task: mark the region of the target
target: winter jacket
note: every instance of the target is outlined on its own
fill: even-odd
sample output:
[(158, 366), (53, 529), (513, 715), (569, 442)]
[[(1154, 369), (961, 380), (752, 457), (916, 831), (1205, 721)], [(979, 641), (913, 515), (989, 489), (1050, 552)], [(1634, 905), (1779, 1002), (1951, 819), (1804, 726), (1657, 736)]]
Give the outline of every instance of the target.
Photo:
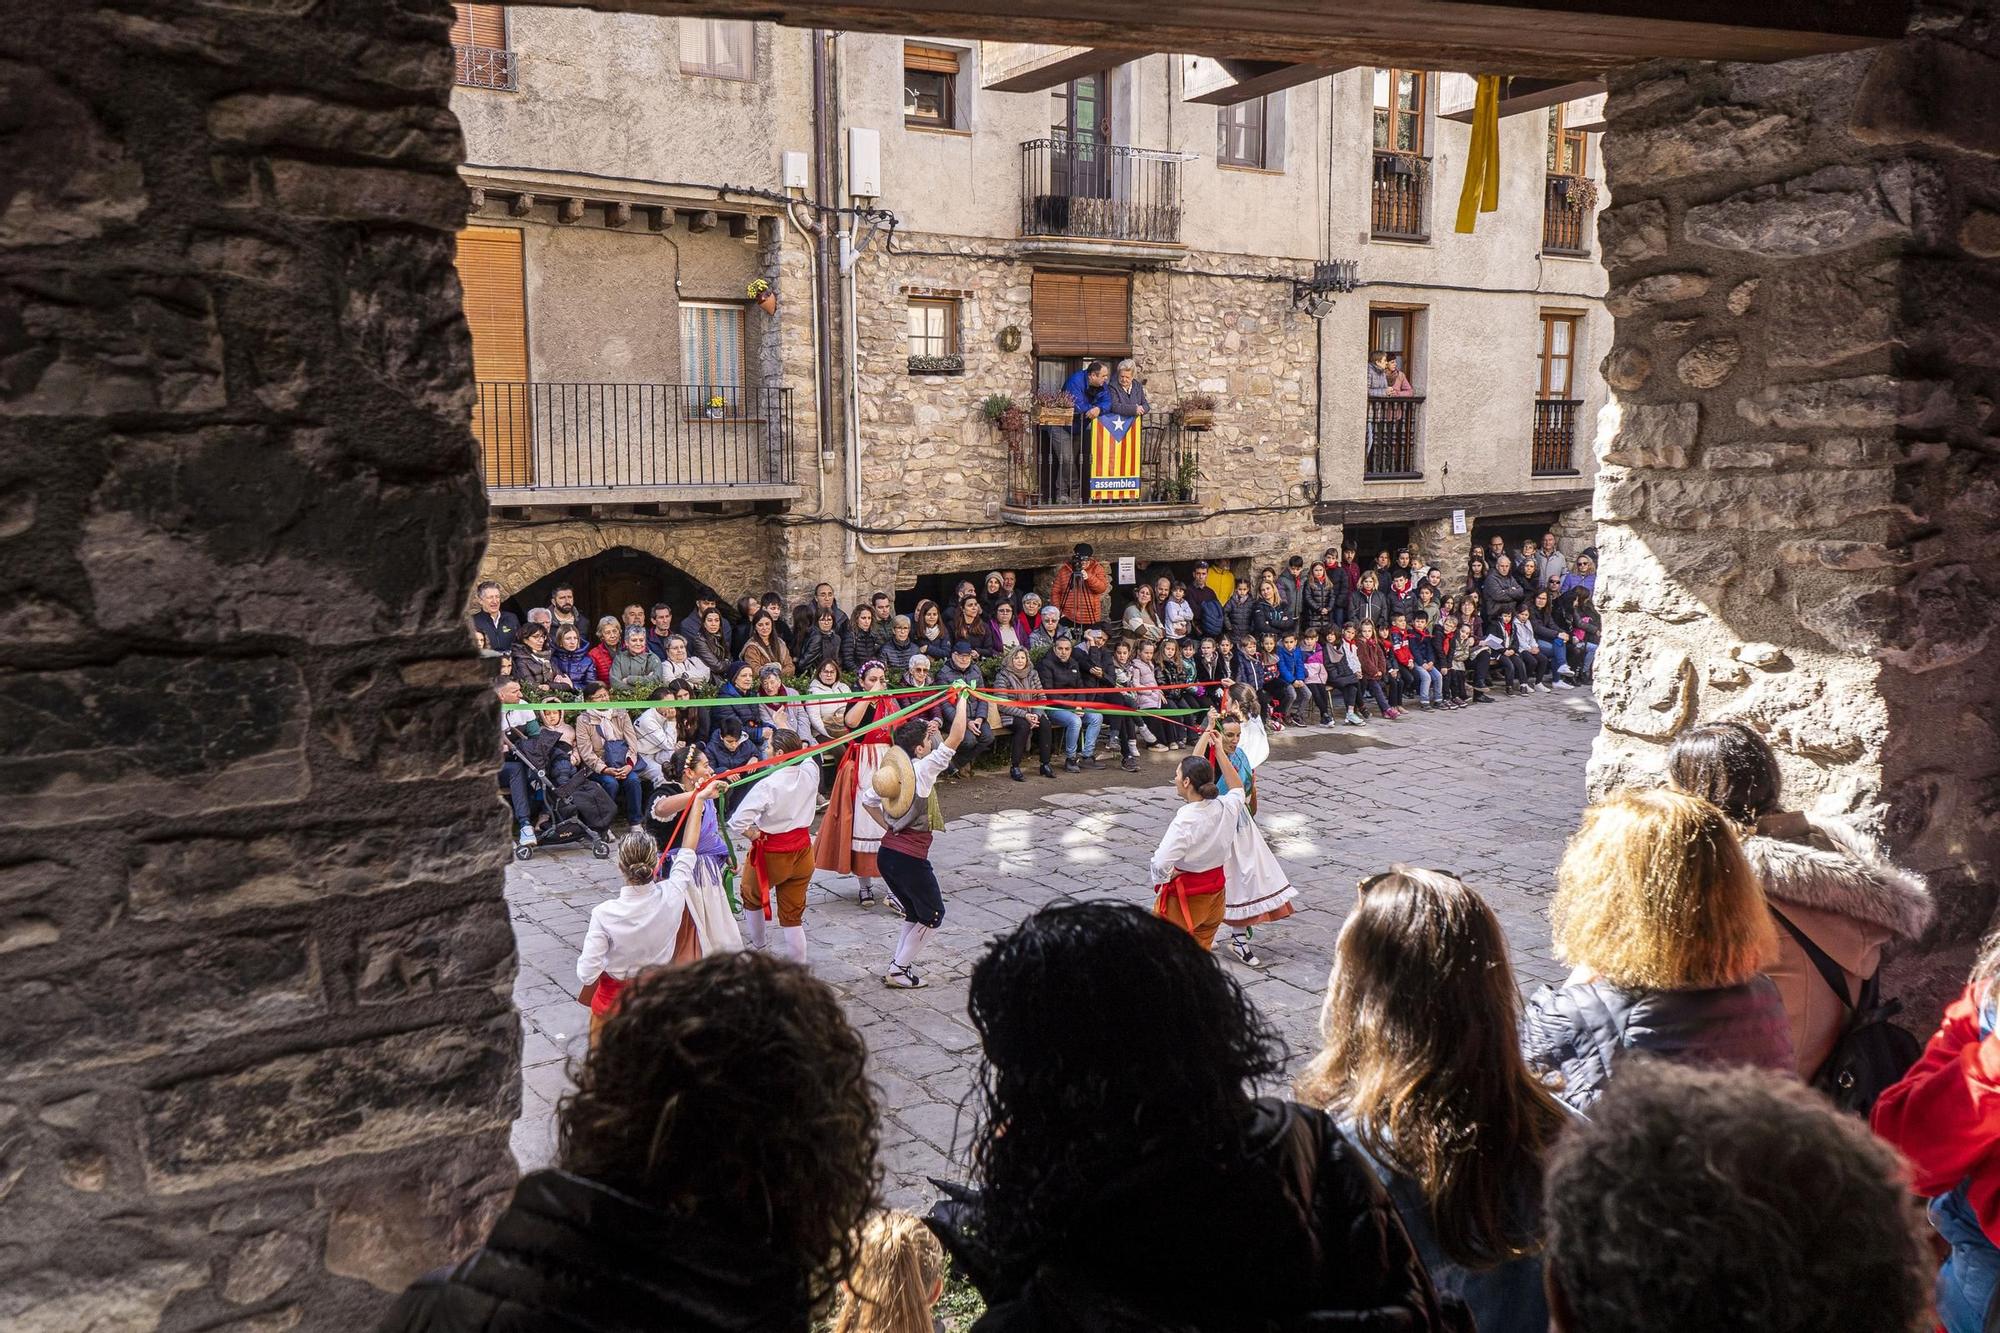
[[(1347, 645), (1344, 640), (1339, 648), (1327, 656), (1326, 662), (1330, 684), (1338, 686), (1359, 685), (1362, 681), (1358, 641), (1352, 645)], [(1348, 651), (1350, 647), (1354, 650), (1351, 661)]]
[(488, 650), (502, 654), (510, 653), (520, 626), (520, 620), (511, 612), (502, 610), (497, 617), (490, 616), (482, 609), (472, 614), (471, 625), (486, 638)]
[[(1743, 850), (1773, 907), (1839, 965), (1846, 975), (1849, 999), (1857, 999), (1862, 984), (1877, 972), (1886, 943), (1917, 938), (1930, 923), (1934, 908), (1924, 878), (1891, 863), (1874, 839), (1845, 822), (1831, 817), (1801, 816), (1789, 822), (1798, 841), (1757, 833), (1742, 840)], [(1834, 1048), (1848, 1014), (1790, 932), (1779, 929), (1779, 957), (1765, 972), (1777, 987), (1790, 1020), (1799, 1076), (1809, 1080)], [(1776, 820), (1766, 820), (1759, 829), (1780, 827)]]
[(1281, 639), (1285, 634), (1296, 632), (1298, 625), (1297, 618), (1282, 595), (1276, 604), (1261, 599), (1253, 603), (1251, 622), (1252, 631), (1260, 636), (1268, 633)]
[(1160, 610), (1162, 622), (1168, 637), (1178, 639), (1186, 638), (1193, 632), (1196, 613), (1193, 604), (1187, 600), (1175, 601), (1170, 599)]
[(824, 661), (831, 660), (844, 665), (843, 638), (839, 631), (821, 632), (816, 625), (806, 631), (803, 641), (803, 646), (796, 660), (801, 673), (811, 676)]
[(623, 708), (607, 709), (611, 737), (604, 736), (600, 729), (600, 719), (591, 716), (589, 711), (578, 711), (573, 718), (574, 743), (577, 765), (584, 773), (601, 774), (608, 767), (606, 747), (610, 740), (624, 741), (627, 746), (626, 762), (632, 762), (640, 757), (643, 747), (631, 719), (630, 711)]
[(1378, 588), (1374, 593), (1365, 593), (1357, 589), (1348, 595), (1346, 609), (1346, 623), (1360, 624), (1366, 622), (1373, 622), (1378, 630), (1388, 627), (1390, 617), (1389, 600), (1387, 593)]
[(1418, 608), (1417, 599), (1413, 585), (1399, 594), (1392, 588), (1387, 595), (1390, 616), (1401, 614), (1413, 620)]
[(1277, 662), (1279, 678), (1287, 684), (1302, 684), (1305, 679), (1306, 650), (1301, 647), (1286, 648), (1281, 646), (1277, 653)]
[(1142, 661), (1135, 659), (1130, 666), (1135, 695), (1136, 706), (1142, 708), (1160, 708), (1165, 706), (1163, 693), (1159, 687), (1160, 682), (1154, 668)]
[(1438, 641), (1432, 634), (1420, 634), (1413, 632), (1409, 637), (1408, 642), (1413, 664), (1420, 667), (1433, 667), (1439, 664)]
[(794, 674), (794, 663), (789, 649), (774, 633), (768, 649), (753, 639), (745, 642), (741, 650), (741, 660), (752, 667), (753, 672), (761, 673), (763, 667), (775, 661), (787, 676)]
[(1208, 585), (1204, 584), (1189, 590), (1188, 599), (1195, 611), (1194, 623), (1200, 636), (1212, 638), (1221, 635), (1226, 627), (1226, 618), (1222, 604)]
[(616, 691), (639, 690), (662, 683), (664, 663), (649, 652), (635, 655), (621, 648), (613, 657), (609, 681), (610, 688)]
[(761, 757), (759, 743), (747, 730), (733, 752), (725, 746), (723, 738), (719, 732), (711, 736), (704, 747), (711, 766), (717, 774), (723, 774), (756, 761)]
[(1911, 1165), (1914, 1190), (1932, 1198), (1961, 1188), (1987, 1239), (2000, 1245), (2000, 1033), (1982, 1037), (1982, 1007), (1988, 1003), (1975, 982), (1944, 1010), (1942, 1021), (1919, 1058), (1902, 1079), (1881, 1094), (1870, 1113), (1873, 1131), (1902, 1153)]
[(884, 660), (886, 641), (872, 629), (863, 631), (850, 625), (849, 629), (842, 637), (842, 664), (846, 673), (858, 677), (862, 666), (873, 660)]
[(633, 727), (639, 741), (642, 754), (656, 761), (663, 761), (675, 749), (678, 742), (677, 731), (671, 709), (655, 708), (632, 713)]
[[(1086, 662), (1081, 653), (1074, 651), (1067, 662), (1060, 660), (1056, 652), (1052, 650), (1042, 657), (1036, 668), (1042, 687), (1051, 690), (1066, 690), (1082, 688), (1092, 683), (1085, 674)], [(1066, 708), (1072, 707), (1073, 701), (1083, 696), (1071, 695), (1052, 695), (1053, 704)]]
[(1529, 618), (1534, 636), (1539, 640), (1559, 640), (1564, 637), (1562, 629), (1556, 622), (1552, 608), (1543, 608), (1529, 607)]
[(1572, 1109), (1586, 1113), (1606, 1087), (1619, 1061), (1629, 1053), (1693, 1065), (1741, 1065), (1788, 1073), (1795, 1066), (1788, 1021), (1778, 989), (1769, 978), (1760, 974), (1734, 986), (1679, 991), (1625, 990), (1604, 981), (1572, 981), (1560, 987), (1543, 987), (1530, 1001), (1522, 1021), (1522, 1048), (1529, 1067), (1551, 1080), (1551, 1090)]
[[(995, 688), (1000, 691), (1025, 690), (1039, 692), (1046, 686), (1032, 664), (1026, 672), (1019, 672), (1003, 667), (997, 674)], [(1002, 723), (1026, 724), (1029, 717), (1039, 711), (1014, 702), (1030, 696), (1004, 694), (1000, 697), (1009, 700), (999, 706)]]
[(714, 673), (724, 672), (731, 658), (719, 636), (698, 630), (694, 634), (686, 636), (690, 655), (698, 659)]
[(1095, 625), (1103, 620), (1103, 598), (1111, 585), (1110, 575), (1105, 566), (1095, 559), (1085, 559), (1080, 574), (1072, 561), (1065, 561), (1058, 570), (1052, 596), (1064, 619), (1078, 625)]
[[(723, 703), (707, 710), (711, 731), (718, 731), (725, 720), (733, 717), (742, 723), (744, 735), (751, 741), (753, 748), (761, 746), (765, 725), (760, 705), (740, 703)], [(756, 686), (752, 686), (753, 695), (746, 695), (731, 682), (725, 682), (718, 692), (719, 699), (732, 700), (753, 697)]]
[(1121, 620), (1123, 631), (1127, 637), (1157, 642), (1166, 636), (1165, 624), (1155, 608), (1149, 607), (1142, 608), (1136, 601), (1126, 608)]
[[(937, 684), (947, 686), (963, 680), (973, 689), (985, 690), (984, 676), (977, 659), (962, 670), (949, 657), (937, 671)], [(989, 732), (995, 724), (996, 706), (986, 701), (971, 699), (968, 726), (985, 720)], [(943, 726), (950, 727), (956, 715), (955, 701), (950, 695), (942, 702), (941, 719)]]
[(810, 1318), (803, 1276), (779, 1267), (753, 1238), (719, 1228), (706, 1216), (689, 1219), (657, 1210), (608, 1186), (559, 1170), (541, 1170), (523, 1176), (483, 1246), (462, 1261), (417, 1280), (389, 1310), (380, 1333), (501, 1333), (560, 1328), (571, 1333), (630, 1333), (634, 1330), (671, 1328), (680, 1333), (804, 1333)]
[(1253, 632), (1255, 611), (1257, 604), (1254, 599), (1233, 597), (1223, 607), (1223, 622), (1225, 632), (1233, 639), (1240, 639)]
[(585, 691), (593, 684), (606, 678), (598, 676), (595, 660), (589, 650), (568, 651), (557, 649), (551, 653), (550, 660), (555, 672), (567, 677), (576, 691)]
[[(1134, 1164), (1063, 1211), (1061, 1223), (1028, 1255), (995, 1255), (980, 1244), (977, 1195), (937, 1223), (955, 1262), (987, 1299), (979, 1333), (1078, 1333), (1101, 1330), (1339, 1329), (1362, 1333), (1422, 1333), (1471, 1327), (1462, 1310), (1444, 1309), (1387, 1196), (1360, 1154), (1324, 1114), (1272, 1098), (1251, 1102), (1237, 1143), (1199, 1153), (1162, 1152)], [(1255, 1282), (1217, 1281), (1216, 1244), (1227, 1236), (1254, 1238)]]
[(601, 643), (593, 645), (587, 652), (595, 669), (597, 681), (609, 684), (612, 665), (615, 654), (613, 650)]
[(891, 637), (881, 645), (881, 659), (889, 669), (892, 675), (905, 673), (912, 659), (920, 654), (917, 644), (913, 640), (905, 639), (899, 642), (892, 632)]
[(509, 732), (509, 739), (521, 757), (538, 771), (553, 778), (552, 767), (559, 762), (575, 763), (574, 730), (566, 725), (551, 726), (541, 725), (532, 736), (517, 728)]
[[(815, 600), (809, 600), (794, 609), (792, 616), (793, 641), (796, 645), (817, 628), (817, 620), (821, 609)], [(844, 634), (848, 625), (848, 618), (844, 610), (837, 605), (831, 608), (834, 618), (834, 633)]]
[(974, 619), (971, 623), (960, 627), (957, 637), (971, 644), (976, 657), (982, 659), (998, 655), (999, 643), (990, 623), (984, 619)]
[(1526, 602), (1527, 594), (1520, 581), (1511, 574), (1503, 576), (1496, 571), (1489, 571), (1481, 585), (1481, 613), (1490, 618), (1496, 617), (1504, 610), (1518, 610)]
[(1250, 685), (1253, 689), (1260, 688), (1264, 678), (1262, 658), (1255, 658), (1245, 653), (1237, 653), (1233, 663), (1233, 680)]
[(524, 698), (532, 700), (543, 694), (554, 690), (553, 679), (555, 672), (552, 660), (547, 654), (535, 654), (525, 644), (517, 642), (511, 651), (513, 678), (520, 683)]
[(1355, 646), (1360, 663), (1364, 681), (1377, 681), (1383, 679), (1388, 672), (1389, 658), (1380, 637), (1373, 639), (1357, 639)]
[(680, 661), (666, 660), (661, 665), (661, 683), (670, 685), (683, 681), (687, 682), (691, 689), (700, 687), (709, 681), (715, 674), (701, 659), (684, 655)]
[(1321, 630), (1335, 623), (1337, 608), (1344, 609), (1344, 591), (1333, 576), (1323, 578), (1306, 578), (1301, 587), (1301, 623), (1306, 628)]

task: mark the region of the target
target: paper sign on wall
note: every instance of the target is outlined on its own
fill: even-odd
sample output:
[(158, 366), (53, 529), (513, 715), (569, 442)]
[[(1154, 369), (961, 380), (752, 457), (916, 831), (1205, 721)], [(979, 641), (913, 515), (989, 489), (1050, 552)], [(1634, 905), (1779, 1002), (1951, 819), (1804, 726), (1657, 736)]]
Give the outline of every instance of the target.
[(1452, 513), (1452, 531), (1454, 535), (1464, 535), (1467, 530), (1466, 510), (1456, 508)]
[(1119, 557), (1117, 565), (1117, 577), (1119, 585), (1133, 585), (1136, 581), (1136, 557)]

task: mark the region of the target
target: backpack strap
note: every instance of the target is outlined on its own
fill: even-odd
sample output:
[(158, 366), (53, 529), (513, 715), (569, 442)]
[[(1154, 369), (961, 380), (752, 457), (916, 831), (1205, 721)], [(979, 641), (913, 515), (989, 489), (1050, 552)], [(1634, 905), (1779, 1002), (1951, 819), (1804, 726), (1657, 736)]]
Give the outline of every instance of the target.
[(1799, 928), (1774, 906), (1769, 909), (1773, 917), (1801, 948), (1825, 982), (1846, 1010), (1851, 1014), (1856, 1010), (1856, 1002), (1849, 996), (1846, 972)]

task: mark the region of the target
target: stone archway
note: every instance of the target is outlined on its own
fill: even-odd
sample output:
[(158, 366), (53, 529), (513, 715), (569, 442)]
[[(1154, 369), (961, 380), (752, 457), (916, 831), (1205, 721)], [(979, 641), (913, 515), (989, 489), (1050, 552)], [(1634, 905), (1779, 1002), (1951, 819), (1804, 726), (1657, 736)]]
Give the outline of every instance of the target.
[(777, 587), (778, 550), (774, 533), (749, 518), (724, 528), (719, 523), (702, 529), (669, 521), (566, 520), (546, 523), (499, 523), (490, 530), (479, 576), (492, 579), (509, 589), (526, 588), (563, 568), (620, 547), (639, 551), (681, 571), (728, 602)]

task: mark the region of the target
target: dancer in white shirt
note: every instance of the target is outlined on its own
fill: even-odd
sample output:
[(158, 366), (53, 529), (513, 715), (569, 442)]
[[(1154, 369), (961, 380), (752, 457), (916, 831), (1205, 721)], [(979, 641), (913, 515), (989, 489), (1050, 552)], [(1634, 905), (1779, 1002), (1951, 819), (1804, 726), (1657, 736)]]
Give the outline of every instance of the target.
[[(738, 843), (749, 843), (742, 885), (744, 935), (752, 947), (763, 948), (773, 900), (787, 955), (797, 964), (810, 964), (803, 922), (807, 891), (815, 867), (810, 831), (818, 792), (820, 768), (809, 759), (774, 769), (757, 778), (726, 823)], [(804, 747), (798, 732), (779, 728), (771, 734), (772, 756), (793, 754)]]
[(628, 832), (618, 846), (617, 863), (625, 884), (618, 897), (593, 907), (576, 972), (582, 988), (578, 998), (591, 1007), (590, 1038), (593, 1044), (606, 1017), (614, 1010), (625, 983), (646, 968), (659, 964), (689, 962), (736, 945), (718, 938), (706, 913), (695, 910), (690, 898), (698, 859), (693, 852), (702, 832), (701, 807), (720, 793), (721, 783), (712, 781), (698, 790), (693, 799), (696, 808), (684, 822), (682, 845), (688, 854), (677, 857), (667, 880), (652, 882), (658, 853), (653, 838), (642, 830)]
[(940, 739), (938, 721), (909, 720), (899, 724), (861, 799), (867, 814), (885, 829), (877, 858), (881, 876), (904, 916), (896, 950), (883, 980), (893, 988), (916, 988), (925, 985), (914, 965), (929, 934), (940, 926), (944, 913), (941, 889), (928, 857), (932, 841), (931, 802), (937, 780), (945, 772), (966, 732), (971, 705), (962, 682), (950, 731)]
[(1225, 866), (1237, 833), (1237, 819), (1243, 812), (1243, 791), (1236, 771), (1225, 763), (1221, 772), (1201, 755), (1218, 741), (1213, 721), (1194, 745), (1196, 753), (1178, 763), (1173, 786), (1184, 802), (1173, 818), (1151, 860), (1150, 869), (1156, 893), (1155, 914), (1185, 928), (1203, 950), (1208, 950), (1223, 919), (1226, 902)]

